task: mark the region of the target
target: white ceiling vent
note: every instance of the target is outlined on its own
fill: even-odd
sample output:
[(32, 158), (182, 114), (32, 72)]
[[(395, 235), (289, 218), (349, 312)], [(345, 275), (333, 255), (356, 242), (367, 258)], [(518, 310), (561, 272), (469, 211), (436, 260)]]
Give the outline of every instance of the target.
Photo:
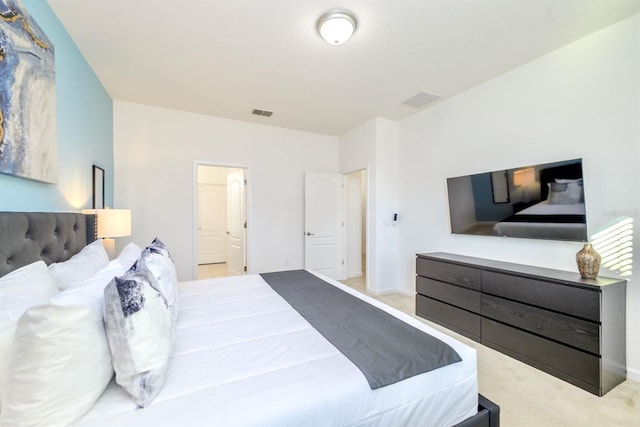
[(272, 111), (263, 110), (259, 109), (254, 109), (252, 112), (252, 114), (262, 116), (271, 117), (273, 113)]
[(427, 92), (421, 91), (416, 94), (402, 103), (402, 105), (405, 105), (417, 108), (421, 108), (434, 101), (441, 99), (443, 97)]

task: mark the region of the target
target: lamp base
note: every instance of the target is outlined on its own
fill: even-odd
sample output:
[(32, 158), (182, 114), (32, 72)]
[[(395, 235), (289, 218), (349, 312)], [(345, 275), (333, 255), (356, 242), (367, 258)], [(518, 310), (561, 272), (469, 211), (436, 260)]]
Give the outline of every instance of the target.
[(115, 240), (112, 238), (104, 238), (102, 239), (103, 243), (103, 246), (105, 249), (108, 255), (109, 259), (110, 260), (114, 259), (116, 255), (115, 252)]

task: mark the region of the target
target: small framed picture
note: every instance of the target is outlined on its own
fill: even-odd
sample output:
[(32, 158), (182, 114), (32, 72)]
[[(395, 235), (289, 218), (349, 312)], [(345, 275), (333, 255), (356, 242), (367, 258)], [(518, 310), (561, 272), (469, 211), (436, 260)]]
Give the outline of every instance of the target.
[(104, 209), (105, 183), (105, 173), (104, 169), (98, 166), (93, 165), (93, 209)]
[(509, 203), (510, 201), (507, 173), (506, 169), (501, 171), (497, 171), (491, 172), (491, 179), (493, 198), (493, 203), (498, 204)]

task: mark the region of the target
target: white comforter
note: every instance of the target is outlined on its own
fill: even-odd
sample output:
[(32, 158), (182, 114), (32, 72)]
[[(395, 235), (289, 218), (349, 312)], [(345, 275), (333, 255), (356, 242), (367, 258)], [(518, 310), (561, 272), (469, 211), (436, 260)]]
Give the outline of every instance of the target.
[[(572, 240), (580, 241), (586, 239), (587, 234), (586, 223), (540, 222), (499, 222), (493, 226), (493, 234), (499, 236), (549, 239)], [(546, 201), (542, 201), (517, 213), (516, 215), (585, 215), (585, 203), (565, 204), (550, 204)]]
[(458, 352), (463, 361), (372, 391), (362, 372), (316, 331), (257, 275), (250, 275), (180, 283), (179, 315), (174, 354), (165, 386), (151, 405), (144, 409), (137, 409), (124, 390), (112, 382), (97, 403), (78, 425), (85, 426), (367, 426), (419, 425), (424, 426), (450, 426), (474, 415), (477, 407), (476, 351), (413, 318), (326, 278), (322, 278), (446, 342)]
[(561, 204), (551, 204), (545, 200), (520, 211), (515, 215), (521, 215), (525, 214), (530, 215), (585, 215), (585, 203)]

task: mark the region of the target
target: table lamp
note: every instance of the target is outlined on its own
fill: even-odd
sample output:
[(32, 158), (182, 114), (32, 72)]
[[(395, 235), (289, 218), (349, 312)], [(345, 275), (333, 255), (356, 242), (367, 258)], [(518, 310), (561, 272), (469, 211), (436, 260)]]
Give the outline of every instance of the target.
[(81, 212), (86, 213), (95, 214), (97, 218), (97, 237), (103, 239), (103, 245), (110, 259), (115, 258), (115, 237), (123, 237), (131, 235), (131, 209), (115, 209), (105, 208), (107, 209), (84, 210)]

